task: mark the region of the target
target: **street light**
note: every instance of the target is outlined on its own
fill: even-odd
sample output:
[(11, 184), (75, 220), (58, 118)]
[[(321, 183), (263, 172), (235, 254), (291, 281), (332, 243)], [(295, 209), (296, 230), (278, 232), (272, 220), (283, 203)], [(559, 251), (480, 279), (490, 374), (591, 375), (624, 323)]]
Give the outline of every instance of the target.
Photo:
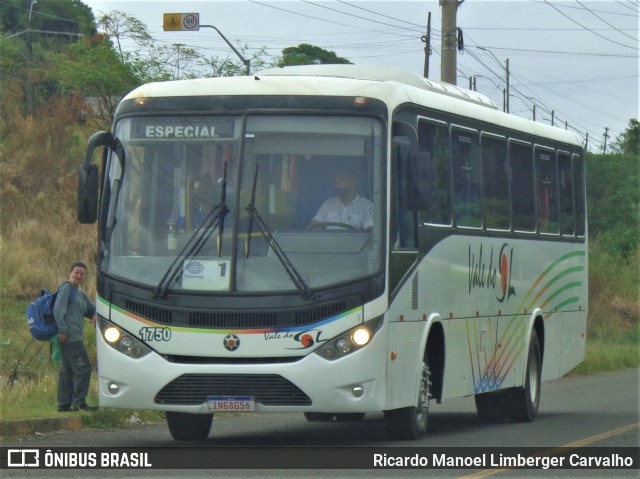
[(488, 52), (505, 71), (506, 73), (506, 89), (504, 103), (504, 111), (509, 112), (510, 83), (509, 62), (508, 57), (506, 60), (506, 68), (502, 63), (495, 55), (492, 51), (484, 47), (478, 46), (477, 48), (482, 50)]
[(222, 33), (219, 29), (212, 25), (204, 25), (200, 24), (199, 27), (206, 27), (215, 29), (223, 39), (233, 51), (241, 60), (245, 66), (246, 70), (246, 74), (249, 75), (250, 73), (250, 60), (245, 59), (241, 54), (229, 41)]

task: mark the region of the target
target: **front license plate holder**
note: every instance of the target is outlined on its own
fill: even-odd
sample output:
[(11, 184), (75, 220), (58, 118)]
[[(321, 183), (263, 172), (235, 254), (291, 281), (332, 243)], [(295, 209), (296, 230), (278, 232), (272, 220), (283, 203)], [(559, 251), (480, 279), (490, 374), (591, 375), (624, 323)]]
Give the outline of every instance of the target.
[(208, 410), (211, 412), (251, 412), (255, 411), (255, 398), (251, 396), (208, 396), (207, 399)]

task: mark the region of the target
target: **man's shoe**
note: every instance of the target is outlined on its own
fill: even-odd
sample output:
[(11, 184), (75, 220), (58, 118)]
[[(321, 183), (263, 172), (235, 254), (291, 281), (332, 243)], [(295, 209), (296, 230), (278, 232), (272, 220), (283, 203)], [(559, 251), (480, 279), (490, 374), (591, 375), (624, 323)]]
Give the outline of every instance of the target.
[(76, 406), (72, 406), (71, 409), (73, 411), (77, 411), (94, 412), (98, 410), (98, 406), (91, 406), (85, 403), (85, 404), (80, 405)]
[(59, 405), (58, 408), (58, 412), (71, 412), (72, 410), (70, 405)]

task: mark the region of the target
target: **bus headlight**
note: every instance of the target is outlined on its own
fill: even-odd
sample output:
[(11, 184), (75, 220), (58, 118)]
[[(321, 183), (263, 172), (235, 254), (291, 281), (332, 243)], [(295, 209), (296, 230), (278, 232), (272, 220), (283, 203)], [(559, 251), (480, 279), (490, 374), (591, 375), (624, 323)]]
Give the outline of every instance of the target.
[(106, 343), (118, 351), (132, 358), (137, 359), (146, 355), (152, 351), (151, 349), (138, 339), (121, 328), (112, 323), (102, 316), (98, 315), (98, 323), (99, 329)]
[(356, 327), (342, 334), (330, 341), (326, 343), (315, 352), (326, 360), (334, 360), (345, 356), (367, 345), (382, 325), (382, 316)]

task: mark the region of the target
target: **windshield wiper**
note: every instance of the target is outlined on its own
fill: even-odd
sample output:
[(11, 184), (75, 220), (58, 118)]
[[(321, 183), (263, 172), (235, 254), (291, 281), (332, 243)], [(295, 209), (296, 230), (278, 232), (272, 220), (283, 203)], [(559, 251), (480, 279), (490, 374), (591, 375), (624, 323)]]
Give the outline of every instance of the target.
[(284, 251), (278, 243), (266, 224), (255, 207), (255, 200), (258, 172), (258, 164), (256, 164), (254, 176), (250, 204), (245, 208), (249, 215), (249, 220), (246, 250), (246, 257), (249, 258), (251, 236), (254, 222), (255, 222), (262, 235), (266, 240), (301, 295), (306, 300), (311, 300), (317, 298), (300, 273), (286, 255)]
[(218, 256), (221, 256), (222, 239), (224, 224), (224, 219), (229, 210), (225, 203), (226, 197), (226, 166), (225, 164), (220, 203), (213, 208), (207, 215), (202, 223), (195, 229), (193, 234), (185, 245), (178, 254), (165, 273), (155, 290), (154, 297), (156, 299), (163, 297), (169, 288), (182, 274), (184, 261), (190, 258), (196, 257), (214, 230), (218, 229), (218, 237), (217, 246)]

